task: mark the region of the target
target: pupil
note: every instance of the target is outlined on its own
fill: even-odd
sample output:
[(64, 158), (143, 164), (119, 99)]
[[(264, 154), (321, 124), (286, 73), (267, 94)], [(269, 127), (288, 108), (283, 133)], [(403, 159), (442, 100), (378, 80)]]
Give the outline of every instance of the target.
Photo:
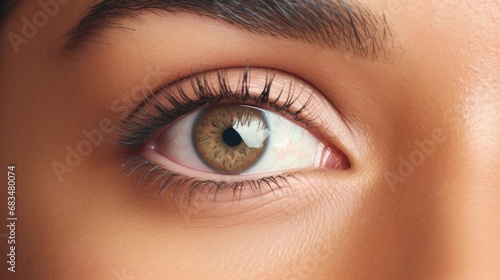
[(226, 129), (223, 133), (222, 137), (224, 142), (229, 146), (233, 147), (237, 146), (241, 144), (243, 140), (240, 135), (233, 127)]

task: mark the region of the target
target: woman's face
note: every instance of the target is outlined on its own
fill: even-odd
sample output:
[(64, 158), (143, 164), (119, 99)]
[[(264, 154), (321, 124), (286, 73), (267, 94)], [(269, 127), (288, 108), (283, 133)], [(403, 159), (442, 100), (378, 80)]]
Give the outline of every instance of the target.
[[(1, 32), (0, 72), (2, 181), (7, 179), (8, 166), (15, 166), (16, 187), (15, 274), (2, 265), (2, 273), (13, 279), (313, 279), (500, 279), (500, 83), (500, 3), (496, 0), (456, 1), (336, 0), (276, 1), (131, 1), (23, 0), (8, 14)], [(4, 258), (11, 232), (4, 228), (1, 241)], [(7, 221), (7, 210), (2, 208), (3, 221)]]

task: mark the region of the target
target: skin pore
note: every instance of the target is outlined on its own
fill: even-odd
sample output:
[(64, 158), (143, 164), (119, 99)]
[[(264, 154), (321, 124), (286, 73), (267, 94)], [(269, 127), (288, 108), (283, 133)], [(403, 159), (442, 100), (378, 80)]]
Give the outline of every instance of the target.
[[(42, 10), (37, 0), (20, 1), (3, 22), (0, 43), (0, 154), (4, 170), (9, 163), (17, 166), (17, 273), (8, 272), (3, 261), (1, 279), (444, 279), (498, 279), (500, 250), (500, 102), (500, 2), (492, 0), (460, 1), (360, 0), (356, 2), (330, 1), (341, 12), (319, 36), (296, 35), (302, 26), (281, 33), (250, 24), (251, 19), (227, 20), (202, 12), (151, 10), (111, 19), (113, 24), (79, 37), (73, 34), (96, 1), (67, 1), (25, 42), (13, 46), (10, 33), (22, 35), (25, 16), (31, 22), (34, 14)], [(295, 94), (312, 97), (312, 102), (299, 114), (313, 123), (315, 128), (308, 128), (283, 111), (275, 113), (307, 129), (324, 144), (339, 149), (350, 163), (340, 168), (317, 166), (302, 169), (287, 180), (277, 179), (280, 190), (265, 185), (258, 191), (247, 183), (235, 200), (233, 192), (204, 188), (190, 198), (184, 185), (176, 199), (173, 187), (158, 196), (159, 186), (139, 184), (147, 171), (132, 172), (124, 182), (120, 175), (125, 163), (138, 154), (169, 168), (165, 160), (148, 148), (162, 128), (155, 130), (152, 137), (134, 147), (118, 144), (121, 136), (105, 124), (119, 125), (123, 108), (134, 111), (152, 91), (166, 88), (166, 94), (175, 94), (176, 80), (186, 85), (188, 96), (195, 96), (188, 80), (198, 73), (212, 73), (225, 68), (233, 89), (237, 89), (246, 68), (251, 76), (249, 87), (255, 97), (263, 91), (269, 72), (276, 74), (269, 98), (277, 99), (281, 89), (293, 85)], [(77, 150), (90, 132), (99, 130), (104, 139), (77, 162), (68, 162), (68, 149)], [(263, 174), (216, 177), (216, 181), (252, 180), (288, 172), (259, 171)], [(296, 111), (308, 101), (300, 97), (290, 109)], [(358, 29), (346, 28), (355, 13)], [(275, 112), (272, 106), (255, 104), (248, 100), (244, 102)], [(374, 25), (365, 30), (361, 14)], [(215, 76), (206, 75), (212, 84), (218, 85)], [(353, 15), (341, 9), (347, 2)], [(168, 107), (167, 98), (158, 97), (160, 102)], [(269, 23), (277, 27), (283, 20)]]

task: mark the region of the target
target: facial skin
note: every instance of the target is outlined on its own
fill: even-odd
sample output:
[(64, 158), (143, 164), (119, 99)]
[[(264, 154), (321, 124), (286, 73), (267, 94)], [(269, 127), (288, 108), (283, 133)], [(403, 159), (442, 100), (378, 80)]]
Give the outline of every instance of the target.
[[(112, 28), (74, 50), (65, 50), (66, 34), (78, 24), (94, 1), (86, 0), (61, 4), (59, 12), (15, 53), (7, 34), (21, 34), (23, 16), (31, 19), (41, 8), (36, 1), (22, 1), (4, 21), (0, 39), (0, 111), (2, 172), (15, 163), (17, 183), (16, 274), (7, 271), (3, 253), (1, 279), (408, 279), (500, 279), (500, 230), (500, 3), (494, 0), (458, 1), (431, 1), (360, 0), (360, 4), (378, 15), (384, 15), (393, 38), (385, 40), (384, 54), (375, 59), (297, 39), (253, 33), (222, 20), (189, 13), (142, 13), (137, 19), (118, 19), (125, 28)], [(81, 131), (99, 129), (104, 119), (118, 121), (112, 106), (139, 87), (156, 88), (203, 71), (248, 67), (260, 72), (270, 68), (311, 86), (324, 101), (318, 102), (315, 121), (324, 124), (313, 131), (315, 136), (341, 150), (349, 160), (350, 169), (306, 168), (278, 192), (264, 188), (261, 196), (245, 189), (239, 202), (231, 199), (232, 192), (222, 192), (215, 203), (202, 201), (212, 194), (196, 196), (194, 205), (188, 205), (185, 199), (173, 201), (169, 192), (157, 197), (158, 189), (136, 187), (141, 176), (134, 174), (124, 181), (119, 177), (123, 163), (142, 150), (111, 143), (117, 133), (102, 133), (108, 140), (97, 146), (74, 167), (57, 178), (53, 162), (66, 164), (67, 147), (74, 149), (87, 137)], [(6, 202), (6, 189), (2, 190), (2, 201)], [(6, 210), (1, 212), (3, 222), (7, 217)], [(8, 250), (2, 239), (2, 253)]]

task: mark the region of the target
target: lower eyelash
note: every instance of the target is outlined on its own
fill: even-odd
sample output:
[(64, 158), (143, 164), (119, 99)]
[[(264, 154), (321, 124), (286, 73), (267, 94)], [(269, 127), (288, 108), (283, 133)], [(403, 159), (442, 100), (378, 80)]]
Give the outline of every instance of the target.
[[(216, 203), (218, 193), (228, 190), (232, 190), (233, 194), (233, 201), (240, 201), (242, 192), (246, 189), (257, 195), (262, 196), (264, 187), (268, 187), (271, 192), (275, 193), (290, 185), (289, 179), (299, 180), (294, 174), (288, 173), (280, 175), (266, 177), (255, 180), (248, 180), (231, 182), (208, 180), (202, 180), (171, 171), (156, 163), (148, 160), (143, 155), (134, 155), (122, 166), (122, 176), (124, 181), (134, 174), (140, 176), (137, 185), (140, 188), (158, 188), (157, 196), (159, 197), (173, 188), (172, 200), (174, 203), (180, 194), (182, 199), (187, 192), (187, 201), (189, 206), (198, 193), (204, 190), (208, 190), (205, 200), (211, 199), (212, 203)], [(212, 198), (208, 197), (213, 193)]]

